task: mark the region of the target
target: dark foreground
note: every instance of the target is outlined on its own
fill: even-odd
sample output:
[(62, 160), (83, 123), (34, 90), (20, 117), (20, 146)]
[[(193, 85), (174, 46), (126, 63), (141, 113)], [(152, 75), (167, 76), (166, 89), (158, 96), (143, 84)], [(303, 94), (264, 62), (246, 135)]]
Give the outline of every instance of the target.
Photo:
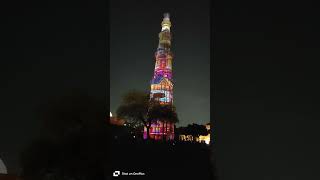
[[(111, 138), (102, 134), (92, 133), (88, 132), (86, 133), (82, 132), (77, 135), (73, 135), (62, 139), (56, 139), (52, 140), (46, 139), (34, 143), (22, 156), (22, 179), (27, 180), (95, 180), (116, 179), (176, 179), (193, 179), (214, 180), (213, 164), (210, 160), (210, 149), (206, 144), (179, 142), (171, 143), (159, 141), (158, 142), (138, 141), (134, 139), (122, 138)], [(113, 171), (120, 171), (120, 176), (113, 178)], [(131, 173), (140, 173), (144, 173), (144, 175), (129, 175)], [(128, 173), (128, 175), (122, 175), (122, 172)]]
[[(112, 171), (129, 172), (143, 173), (146, 175), (134, 175), (135, 177), (139, 178), (148, 179), (153, 178), (157, 179), (161, 178), (172, 179), (170, 178), (187, 179), (193, 178), (200, 179), (213, 179), (213, 167), (210, 161), (210, 151), (208, 146), (204, 144), (179, 142), (174, 143), (156, 142), (147, 142), (143, 141), (137, 142), (132, 142), (114, 141), (111, 152)], [(121, 175), (116, 178), (125, 178), (132, 179), (133, 175)]]

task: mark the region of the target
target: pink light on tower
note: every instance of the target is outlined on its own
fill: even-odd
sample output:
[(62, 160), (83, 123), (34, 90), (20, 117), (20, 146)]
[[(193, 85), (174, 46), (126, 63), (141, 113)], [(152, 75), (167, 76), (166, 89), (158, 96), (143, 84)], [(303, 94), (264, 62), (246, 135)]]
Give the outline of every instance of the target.
[[(154, 73), (153, 77), (151, 81), (151, 85), (150, 98), (155, 99), (161, 103), (159, 104), (168, 105), (173, 105), (173, 87), (172, 66), (173, 56), (170, 49), (171, 45), (171, 38), (172, 38), (170, 30), (171, 30), (171, 24), (170, 17), (169, 13), (165, 13), (161, 25), (162, 26), (161, 31), (159, 34), (159, 41), (157, 50), (155, 53), (155, 66)], [(165, 127), (162, 121), (156, 121), (151, 125), (150, 130), (150, 137), (153, 139), (162, 139), (162, 135), (166, 135), (167, 140), (172, 140), (174, 137), (174, 123), (165, 123)], [(147, 139), (147, 130), (145, 127), (144, 132), (144, 138)], [(164, 95), (161, 97), (157, 97), (159, 93)]]

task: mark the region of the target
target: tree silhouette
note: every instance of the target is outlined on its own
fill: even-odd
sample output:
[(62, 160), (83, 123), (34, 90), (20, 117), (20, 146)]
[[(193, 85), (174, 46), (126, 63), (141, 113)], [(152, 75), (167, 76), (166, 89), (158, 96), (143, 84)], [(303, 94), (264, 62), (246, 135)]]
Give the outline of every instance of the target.
[[(118, 118), (122, 118), (126, 120), (130, 127), (139, 127), (141, 124), (146, 127), (148, 131), (151, 125), (150, 119), (148, 119), (149, 99), (149, 94), (140, 91), (132, 90), (127, 93), (123, 96), (121, 105), (118, 108), (116, 112)], [(148, 134), (148, 140), (149, 138), (149, 132)]]
[(166, 139), (165, 134), (167, 134), (167, 123), (177, 123), (178, 121), (178, 117), (174, 106), (172, 105), (162, 105), (158, 103), (154, 103), (150, 108), (149, 113), (149, 118), (152, 119), (158, 119), (162, 122), (163, 126), (163, 137), (164, 141)]
[(189, 124), (185, 129), (185, 133), (193, 136), (193, 140), (195, 140), (195, 138), (200, 136), (201, 135), (206, 136), (204, 135), (208, 135), (209, 132), (208, 131), (205, 126), (193, 123), (194, 124)]
[(125, 119), (131, 123), (136, 124), (142, 123), (147, 130), (147, 139), (150, 139), (150, 128), (153, 121), (160, 120), (164, 122), (163, 124), (170, 122), (174, 123), (178, 122), (178, 118), (175, 111), (175, 107), (171, 105), (163, 105), (159, 104), (159, 102), (149, 98), (149, 94), (140, 91), (132, 90), (123, 96), (122, 104), (118, 107), (117, 112), (117, 117)]

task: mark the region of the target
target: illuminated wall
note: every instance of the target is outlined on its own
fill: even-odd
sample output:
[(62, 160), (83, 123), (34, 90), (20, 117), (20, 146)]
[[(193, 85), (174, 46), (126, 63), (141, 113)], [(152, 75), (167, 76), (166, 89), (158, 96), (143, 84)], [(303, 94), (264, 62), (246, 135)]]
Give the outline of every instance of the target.
[[(174, 124), (172, 123), (164, 123), (161, 121), (156, 121), (155, 123), (151, 124), (150, 131), (149, 129), (150, 138), (153, 139), (158, 140), (162, 140), (164, 135), (167, 140), (173, 140), (174, 138)], [(147, 137), (147, 130), (145, 126), (144, 128), (144, 132), (143, 136), (145, 140)]]
[[(179, 140), (182, 141), (193, 141), (203, 143), (205, 143), (209, 145), (210, 143), (210, 133), (207, 133), (209, 134), (205, 136), (201, 135), (198, 137), (194, 137), (191, 135), (187, 134), (183, 134), (179, 135)], [(208, 123), (204, 125), (209, 132), (210, 132), (210, 123)]]

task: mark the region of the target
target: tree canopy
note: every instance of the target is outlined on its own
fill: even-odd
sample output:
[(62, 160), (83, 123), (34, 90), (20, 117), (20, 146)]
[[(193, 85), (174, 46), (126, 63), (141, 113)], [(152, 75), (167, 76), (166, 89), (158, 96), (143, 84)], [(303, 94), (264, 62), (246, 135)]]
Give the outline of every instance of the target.
[(199, 137), (201, 135), (208, 135), (208, 132), (205, 126), (203, 125), (201, 125), (193, 123), (194, 124), (190, 124), (186, 127), (185, 131), (186, 133), (191, 135), (195, 137)]
[(121, 106), (120, 104), (116, 112), (118, 118), (125, 119), (128, 125), (133, 124), (132, 126), (137, 126), (141, 125), (141, 123), (146, 126), (147, 120), (147, 115), (149, 107), (149, 95), (146, 93), (139, 91), (133, 90), (123, 95)]
[(118, 108), (116, 113), (118, 118), (122, 118), (126, 120), (130, 124), (138, 125), (138, 126), (143, 124), (147, 129), (148, 132), (152, 122), (152, 121), (157, 120), (175, 123), (178, 122), (178, 117), (174, 106), (170, 105), (163, 105), (159, 104), (159, 102), (149, 98), (149, 94), (141, 91), (133, 90), (124, 95), (121, 104)]

